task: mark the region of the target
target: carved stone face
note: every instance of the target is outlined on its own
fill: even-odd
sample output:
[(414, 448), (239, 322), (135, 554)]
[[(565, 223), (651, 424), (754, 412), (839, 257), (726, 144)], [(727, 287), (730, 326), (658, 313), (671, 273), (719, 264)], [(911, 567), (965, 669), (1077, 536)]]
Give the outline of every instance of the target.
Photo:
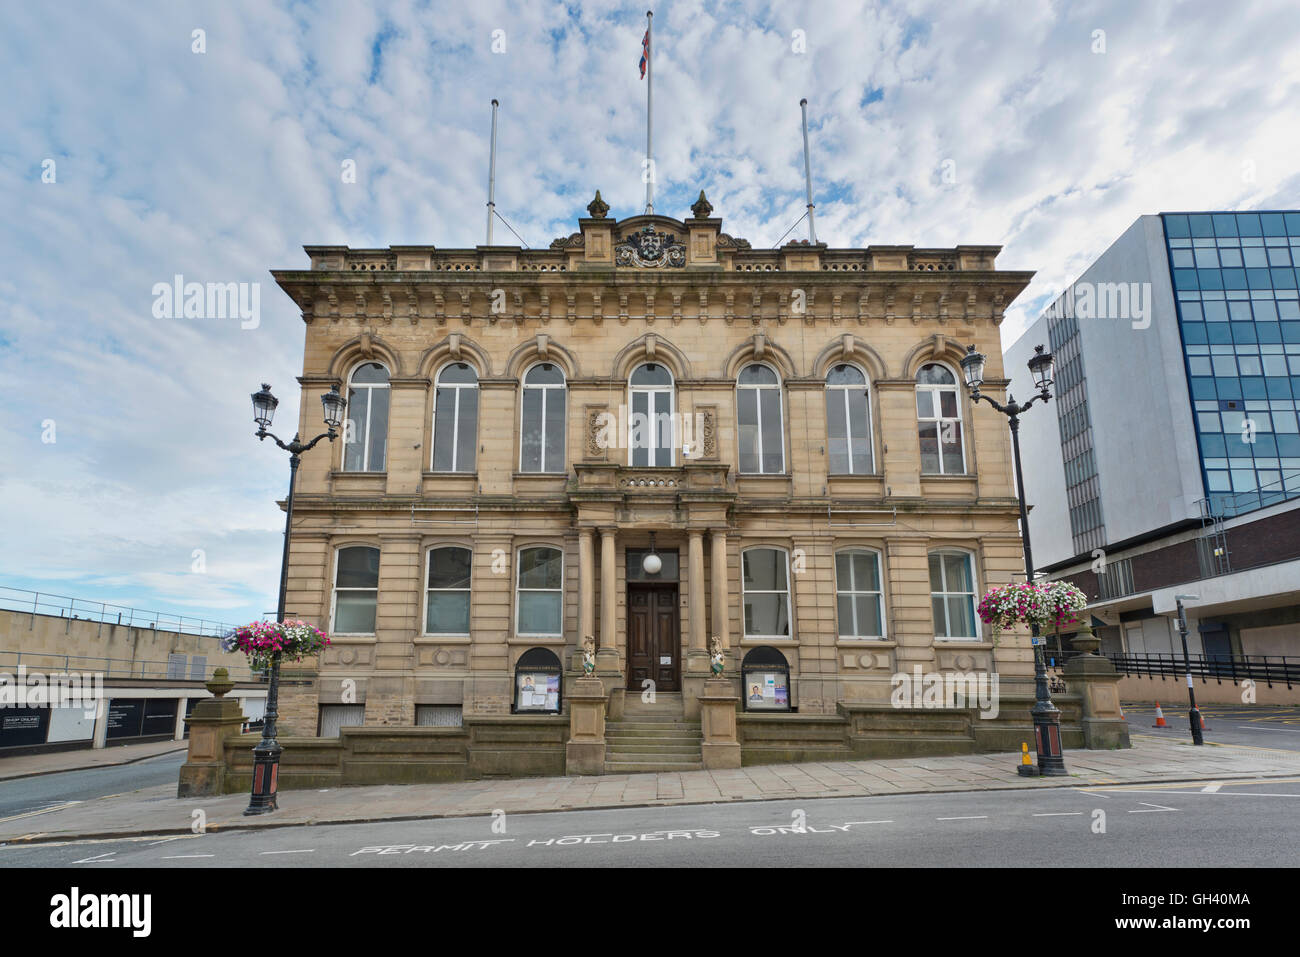
[(654, 233), (647, 233), (643, 235), (641, 244), (643, 256), (648, 259), (658, 259), (662, 255), (663, 247), (663, 238), (662, 234)]

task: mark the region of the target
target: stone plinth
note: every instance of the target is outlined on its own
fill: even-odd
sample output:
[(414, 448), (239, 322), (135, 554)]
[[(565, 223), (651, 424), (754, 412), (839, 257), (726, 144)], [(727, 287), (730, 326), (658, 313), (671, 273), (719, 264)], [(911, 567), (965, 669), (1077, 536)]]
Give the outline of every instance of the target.
[(568, 697), (570, 716), (570, 737), (566, 744), (566, 775), (594, 774), (603, 774), (605, 766), (605, 722), (606, 696), (601, 679), (594, 677), (584, 677), (576, 680)]
[(741, 768), (741, 749), (737, 738), (736, 707), (739, 699), (733, 690), (731, 682), (724, 679), (709, 679), (703, 683), (703, 692), (699, 697), (703, 738), (701, 748), (704, 769)]
[(1081, 721), (1085, 747), (1089, 749), (1110, 749), (1131, 747), (1128, 725), (1121, 710), (1119, 691), (1120, 677), (1110, 660), (1090, 652), (1071, 659), (1063, 666), (1063, 675), (1070, 692), (1079, 696), (1082, 704)]
[(186, 721), (190, 731), (187, 759), (180, 771), (177, 793), (178, 798), (223, 794), (227, 767), (224, 752), (225, 740), (239, 734), (245, 718), (237, 700), (224, 697), (234, 686), (225, 668), (218, 668), (206, 686), (214, 697), (199, 701)]

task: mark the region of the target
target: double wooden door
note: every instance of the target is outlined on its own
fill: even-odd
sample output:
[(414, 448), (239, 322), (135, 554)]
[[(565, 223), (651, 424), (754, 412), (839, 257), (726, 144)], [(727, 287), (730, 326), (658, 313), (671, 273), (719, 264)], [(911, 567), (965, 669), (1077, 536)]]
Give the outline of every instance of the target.
[(671, 692), (680, 691), (680, 620), (677, 585), (647, 585), (633, 584), (628, 586), (627, 621), (628, 689), (640, 692), (646, 679), (652, 680), (657, 691)]

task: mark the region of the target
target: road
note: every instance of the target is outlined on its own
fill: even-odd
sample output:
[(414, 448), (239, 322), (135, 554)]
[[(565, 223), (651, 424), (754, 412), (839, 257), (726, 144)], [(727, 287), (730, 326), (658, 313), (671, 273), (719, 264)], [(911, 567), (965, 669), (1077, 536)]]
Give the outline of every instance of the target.
[(61, 805), (168, 783), (175, 784), (185, 757), (184, 751), (127, 764), (98, 767), (8, 780), (0, 783), (0, 819)]
[[(1208, 704), (1200, 707), (1207, 728), (1204, 741), (1234, 746), (1300, 751), (1300, 707), (1241, 706)], [(1191, 736), (1186, 697), (1180, 702), (1162, 702), (1162, 711), (1169, 728), (1155, 729), (1155, 706), (1124, 704), (1124, 711), (1133, 732), (1190, 741)]]
[(1184, 866), (1295, 866), (1299, 865), (1300, 778), (1168, 785), (1113, 786), (598, 810), (332, 826), (303, 826), (173, 837), (0, 847), (0, 867), (70, 867), (75, 869), (253, 867), (621, 867), (747, 866), (964, 867), (1056, 865), (1149, 868)]

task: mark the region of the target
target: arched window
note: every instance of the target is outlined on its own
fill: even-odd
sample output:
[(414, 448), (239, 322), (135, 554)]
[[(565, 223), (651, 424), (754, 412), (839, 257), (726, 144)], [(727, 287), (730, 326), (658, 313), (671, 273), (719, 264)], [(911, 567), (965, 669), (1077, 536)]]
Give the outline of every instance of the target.
[(976, 590), (973, 566), (973, 556), (968, 552), (952, 550), (938, 550), (929, 552), (929, 571), (935, 634), (939, 638), (978, 638), (975, 612), (976, 605), (975, 594)]
[(438, 472), (473, 472), (475, 468), (477, 440), (478, 384), (476, 370), (465, 362), (454, 362), (442, 368), (437, 378), (434, 403), (434, 426), (432, 460), (432, 470)]
[(783, 548), (757, 547), (742, 551), (742, 580), (744, 627), (745, 638), (760, 637), (769, 638), (790, 636), (790, 617), (788, 555)]
[(430, 548), (428, 555), (425, 634), (470, 635), (471, 562), (472, 554), (470, 549), (456, 546)]
[(843, 638), (880, 638), (884, 636), (883, 601), (879, 553), (866, 549), (847, 549), (836, 553), (836, 582), (838, 625), (838, 635)]
[(629, 379), (629, 464), (633, 466), (670, 466), (674, 464), (674, 442), (673, 415), (674, 395), (672, 373), (661, 363), (645, 363), (634, 369)]
[(351, 546), (337, 549), (336, 566), (331, 615), (331, 633), (369, 635), (375, 634), (380, 549), (372, 546)]
[(525, 374), (521, 415), (521, 472), (563, 472), (565, 468), (565, 426), (566, 386), (564, 373), (556, 363), (542, 362), (531, 367)]
[(755, 364), (741, 370), (737, 383), (737, 409), (739, 432), (739, 471), (743, 473), (764, 474), (780, 474), (784, 472), (782, 401), (780, 380), (775, 371), (768, 366)]
[(343, 467), (345, 471), (366, 472), (382, 472), (385, 468), (387, 433), (389, 413), (389, 370), (380, 363), (367, 362), (354, 369), (350, 378), (347, 405), (347, 418), (344, 425)]
[(873, 469), (872, 445), (868, 390), (864, 372), (852, 365), (841, 363), (832, 367), (827, 376), (826, 387), (826, 405), (829, 454), (828, 470), (830, 474), (870, 474)]
[(518, 554), (516, 635), (561, 636), (563, 631), (563, 556), (559, 548), (545, 546), (522, 548)]
[(966, 474), (958, 385), (956, 377), (947, 367), (932, 363), (922, 366), (917, 375), (916, 386), (921, 458), (921, 470), (923, 474)]

